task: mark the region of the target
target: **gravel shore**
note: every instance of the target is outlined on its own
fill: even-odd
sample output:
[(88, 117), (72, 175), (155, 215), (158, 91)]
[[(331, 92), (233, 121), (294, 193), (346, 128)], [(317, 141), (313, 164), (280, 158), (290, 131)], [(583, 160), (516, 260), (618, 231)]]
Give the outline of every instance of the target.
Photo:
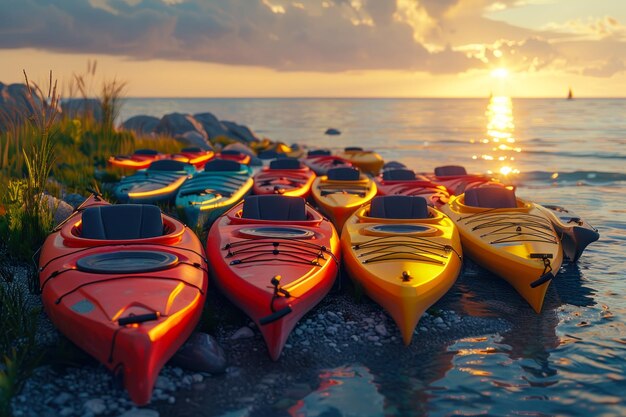
[[(12, 407), (15, 417), (74, 416), (113, 416), (136, 417), (218, 415), (244, 407), (249, 415), (277, 415), (318, 387), (320, 371), (357, 363), (371, 368), (380, 367), (396, 368), (412, 361), (422, 360), (442, 351), (453, 342), (466, 337), (504, 332), (511, 326), (505, 319), (472, 317), (452, 310), (438, 309), (439, 303), (422, 317), (410, 346), (404, 346), (400, 334), (392, 320), (379, 306), (365, 297), (355, 298), (353, 288), (344, 281), (344, 288), (334, 290), (314, 309), (301, 320), (290, 336), (279, 362), (270, 361), (261, 334), (249, 319), (219, 294), (211, 293), (207, 301), (214, 322), (210, 324), (211, 332), (226, 353), (228, 365), (225, 373), (216, 375), (190, 371), (168, 365), (163, 368), (154, 389), (152, 403), (145, 408), (136, 408), (124, 390), (115, 384), (111, 376), (104, 367), (89, 359), (79, 366), (44, 365), (37, 368), (20, 393), (13, 399)], [(53, 349), (60, 343), (69, 343), (56, 330), (42, 311), (37, 337), (38, 342)], [(16, 266), (14, 282), (27, 292), (25, 267)], [(28, 294), (30, 306), (41, 306), (40, 296)]]

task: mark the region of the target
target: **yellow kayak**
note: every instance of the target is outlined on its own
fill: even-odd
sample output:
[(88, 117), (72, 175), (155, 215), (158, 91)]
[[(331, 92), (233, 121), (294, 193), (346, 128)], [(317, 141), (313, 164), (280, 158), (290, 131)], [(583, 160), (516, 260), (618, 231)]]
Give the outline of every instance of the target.
[(369, 150), (364, 150), (359, 147), (346, 147), (343, 152), (339, 152), (337, 156), (347, 160), (353, 165), (365, 172), (376, 176), (384, 164), (382, 157), (376, 152)]
[(360, 209), (347, 220), (341, 238), (344, 265), (349, 275), (363, 286), (365, 293), (384, 308), (392, 317), (398, 326), (406, 346), (410, 343), (415, 328), (424, 312), (447, 292), (455, 282), (462, 266), (462, 252), (460, 238), (455, 224), (440, 211), (428, 206), (424, 198), (415, 196), (378, 196), (373, 199), (371, 204)]
[(462, 241), (464, 252), (479, 264), (507, 281), (531, 306), (537, 313), (541, 311), (545, 294), (551, 280), (557, 274), (562, 262), (562, 253), (560, 239), (548, 217), (534, 204), (515, 197), (514, 191), (501, 187), (487, 187), (467, 190), (464, 194), (452, 198), (449, 203), (441, 208), (458, 226)]
[(314, 180), (311, 191), (313, 198), (321, 211), (332, 221), (339, 234), (345, 222), (352, 213), (362, 206), (366, 204), (376, 196), (377, 190), (375, 183), (368, 177), (360, 173), (357, 168), (349, 167), (342, 167), (328, 170), (327, 175), (318, 177)]

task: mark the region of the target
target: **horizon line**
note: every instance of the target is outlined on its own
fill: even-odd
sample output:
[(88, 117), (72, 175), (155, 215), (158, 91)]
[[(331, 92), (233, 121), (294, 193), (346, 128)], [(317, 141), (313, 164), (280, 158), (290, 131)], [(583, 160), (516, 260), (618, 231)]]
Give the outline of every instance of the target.
[[(243, 100), (250, 99), (274, 99), (283, 100), (287, 99), (302, 100), (424, 100), (469, 99), (489, 99), (491, 96), (427, 96), (405, 97), (358, 96), (354, 97), (344, 96), (123, 96), (122, 99), (239, 99)], [(598, 99), (626, 99), (626, 96), (588, 96), (576, 97), (569, 99), (565, 96), (541, 96), (535, 97), (499, 95), (494, 94), (493, 97), (508, 97), (512, 99), (528, 99), (532, 100), (539, 99), (550, 99), (569, 100), (573, 101), (577, 100)], [(73, 97), (80, 99), (83, 97)]]

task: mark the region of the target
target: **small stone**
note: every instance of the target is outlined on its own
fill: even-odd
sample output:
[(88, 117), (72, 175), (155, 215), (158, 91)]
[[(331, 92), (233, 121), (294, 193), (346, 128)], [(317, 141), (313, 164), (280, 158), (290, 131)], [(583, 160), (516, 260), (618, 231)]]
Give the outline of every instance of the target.
[(203, 375), (196, 373), (191, 376), (193, 382), (195, 383), (199, 383), (203, 382), (204, 378)]
[(155, 385), (155, 387), (160, 389), (164, 391), (173, 391), (175, 390), (175, 386), (169, 378), (165, 376), (161, 375), (159, 377), (158, 375)]
[(291, 349), (292, 347), (292, 345), (287, 343), (283, 346), (287, 349)]
[(175, 397), (171, 396), (170, 396), (167, 401), (169, 405), (170, 404), (175, 404), (176, 400)]
[(295, 334), (298, 336), (300, 336), (304, 333), (303, 330), (302, 330), (299, 328), (295, 330)]
[(74, 409), (70, 407), (66, 407), (62, 409), (61, 409), (59, 413), (60, 416), (65, 417), (69, 416), (73, 414), (74, 414)]
[(380, 324), (375, 326), (375, 330), (380, 336), (384, 337), (388, 336), (388, 332), (384, 324)]
[(246, 326), (244, 326), (236, 331), (230, 338), (232, 340), (245, 339), (254, 337), (254, 333), (253, 330)]
[(119, 417), (159, 417), (159, 412), (155, 410), (146, 409), (144, 408), (140, 409), (136, 408), (133, 408), (118, 416)]
[(336, 343), (334, 343), (332, 342), (328, 344), (330, 347), (335, 348), (337, 347)]
[(443, 319), (441, 317), (437, 317), (436, 319), (435, 317), (434, 323), (437, 324), (444, 323)]
[(172, 370), (175, 375), (180, 378), (183, 374), (183, 370), (182, 369), (178, 367), (174, 367), (173, 370)]
[[(221, 373), (225, 370), (227, 363), (225, 352), (214, 337), (205, 333), (197, 333), (193, 334), (174, 356), (170, 363), (180, 366), (193, 371), (213, 373)], [(174, 368), (174, 373), (178, 369), (181, 376), (183, 371), (179, 368)], [(247, 328), (251, 333), (251, 329)]]
[(64, 404), (72, 398), (72, 395), (68, 394), (70, 393), (63, 392), (59, 394), (52, 402), (57, 405), (62, 405)]
[(352, 340), (355, 340), (353, 341), (357, 342), (359, 341), (359, 337), (357, 335), (353, 335), (351, 336)]
[(380, 336), (376, 336), (372, 335), (367, 337), (368, 341), (374, 342), (378, 342), (380, 338), (378, 337)]
[(326, 328), (325, 333), (329, 335), (336, 335), (337, 333), (337, 328), (333, 326), (329, 326), (331, 327)]
[(83, 404), (83, 406), (86, 411), (86, 412), (91, 413), (94, 415), (98, 415), (103, 414), (106, 410), (106, 406), (103, 400), (98, 398), (99, 399), (91, 399), (87, 401)]

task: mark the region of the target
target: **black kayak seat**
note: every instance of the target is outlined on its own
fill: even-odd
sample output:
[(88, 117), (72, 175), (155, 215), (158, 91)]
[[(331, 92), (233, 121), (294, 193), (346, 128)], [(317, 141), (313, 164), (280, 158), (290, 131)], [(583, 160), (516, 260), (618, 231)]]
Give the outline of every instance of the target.
[(402, 168), (400, 169), (395, 169), (383, 171), (383, 180), (388, 181), (411, 181), (416, 179), (416, 176), (413, 170)]
[(242, 218), (262, 220), (285, 221), (302, 221), (307, 220), (305, 200), (301, 197), (296, 197), (277, 195), (259, 195), (257, 196), (249, 196), (244, 201), (242, 214)]
[(241, 165), (238, 161), (217, 158), (205, 163), (204, 170), (208, 172), (225, 171), (241, 171)]
[(452, 176), (467, 175), (467, 171), (463, 166), (453, 165), (446, 166), (441, 166), (435, 168), (434, 172), (436, 176)]
[(329, 156), (331, 155), (331, 151), (327, 149), (319, 149), (315, 150), (311, 150), (307, 152), (307, 156), (311, 157), (312, 156)]
[(389, 169), (393, 169), (406, 168), (406, 165), (398, 161), (392, 161), (385, 163), (383, 166), (383, 170)]
[(373, 198), (370, 208), (370, 217), (396, 219), (423, 219), (429, 217), (429, 212), (426, 200), (422, 197), (414, 196), (391, 195), (387, 196), (378, 196)]
[(480, 188), (473, 188), (465, 191), (465, 205), (483, 208), (491, 208), (495, 209), (500, 208), (517, 208), (517, 202), (514, 191), (503, 187), (482, 187)]
[(237, 150), (231, 149), (226, 149), (221, 151), (221, 154), (226, 155), (245, 155), (244, 153)]
[(363, 151), (363, 148), (361, 147), (352, 146), (350, 147), (345, 147), (344, 150), (346, 152), (359, 152)]
[(301, 165), (300, 161), (296, 158), (283, 158), (279, 159), (271, 160), (269, 167), (271, 170), (294, 169), (300, 169)]
[(158, 151), (151, 149), (138, 149), (134, 151), (135, 156), (136, 155), (157, 155), (158, 153)]
[(81, 237), (91, 239), (114, 240), (139, 239), (149, 238), (163, 235), (163, 223), (160, 209), (156, 206), (152, 205), (134, 204), (121, 204), (117, 205), (103, 206), (85, 208), (82, 214), (82, 228)]
[(181, 161), (171, 160), (159, 160), (151, 163), (148, 168), (149, 171), (185, 171), (189, 164)]
[(186, 152), (192, 153), (199, 152), (203, 152), (201, 151), (203, 150), (198, 147), (186, 147), (181, 150), (181, 152), (185, 153)]
[(281, 158), (285, 158), (288, 156), (283, 153), (280, 153), (274, 150), (264, 150), (266, 151), (262, 151), (258, 154), (258, 158), (265, 160)]
[(338, 167), (336, 168), (332, 168), (327, 171), (327, 176), (328, 180), (339, 181), (356, 181), (360, 179), (360, 172), (358, 168), (350, 167)]

